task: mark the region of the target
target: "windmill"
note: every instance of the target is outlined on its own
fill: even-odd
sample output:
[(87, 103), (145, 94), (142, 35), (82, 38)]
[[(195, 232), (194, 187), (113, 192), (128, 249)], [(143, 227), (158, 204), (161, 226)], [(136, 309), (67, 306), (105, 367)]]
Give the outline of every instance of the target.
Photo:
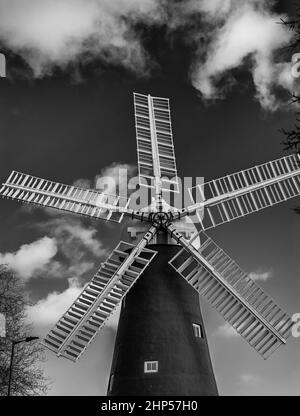
[[(108, 388), (108, 395), (157, 395), (161, 394), (194, 395), (218, 395), (199, 303), (199, 294), (206, 299), (239, 334), (265, 359), (286, 342), (291, 332), (292, 322), (288, 314), (281, 309), (205, 232), (210, 229), (299, 195), (300, 191), (299, 154), (294, 154), (272, 161), (192, 187), (189, 192), (194, 198), (190, 206), (179, 209), (166, 203), (164, 195), (180, 190), (174, 151), (169, 103), (169, 99), (134, 93), (134, 103), (139, 175), (140, 184), (154, 191), (152, 203), (139, 210), (131, 208), (129, 199), (95, 190), (69, 186), (13, 171), (0, 190), (1, 196), (45, 207), (50, 207), (92, 218), (120, 222), (125, 217), (135, 222), (127, 229), (130, 240), (120, 242), (71, 306), (45, 337), (42, 344), (60, 356), (77, 361), (118, 306), (122, 304)], [(194, 214), (199, 214), (200, 231), (185, 221)]]

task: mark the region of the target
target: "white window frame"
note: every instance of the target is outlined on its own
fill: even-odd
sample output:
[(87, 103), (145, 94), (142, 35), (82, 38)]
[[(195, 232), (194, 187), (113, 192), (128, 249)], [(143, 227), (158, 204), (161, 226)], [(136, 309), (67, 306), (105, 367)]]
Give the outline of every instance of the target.
[(6, 336), (6, 319), (4, 314), (0, 313), (0, 339), (1, 337), (5, 338)]
[(113, 372), (110, 376), (109, 381), (108, 391), (110, 392), (112, 389), (114, 380), (114, 376)]
[(198, 338), (203, 338), (203, 332), (201, 324), (199, 324), (193, 323), (193, 328), (195, 337)]
[(158, 361), (145, 361), (144, 364), (144, 373), (154, 373), (158, 372)]

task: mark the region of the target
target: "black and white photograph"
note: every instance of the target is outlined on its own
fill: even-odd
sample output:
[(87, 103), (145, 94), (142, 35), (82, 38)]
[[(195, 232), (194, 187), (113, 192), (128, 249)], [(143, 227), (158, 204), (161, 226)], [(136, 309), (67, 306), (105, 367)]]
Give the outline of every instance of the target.
[(94, 404), (92, 415), (116, 411), (123, 413), (180, 411), (199, 412), (206, 396), (214, 396), (214, 403), (227, 397), (256, 396), (300, 396), (300, 0), (0, 0), (0, 408), (19, 402), (20, 409), (45, 411), (59, 397), (70, 396), (70, 412), (90, 398)]

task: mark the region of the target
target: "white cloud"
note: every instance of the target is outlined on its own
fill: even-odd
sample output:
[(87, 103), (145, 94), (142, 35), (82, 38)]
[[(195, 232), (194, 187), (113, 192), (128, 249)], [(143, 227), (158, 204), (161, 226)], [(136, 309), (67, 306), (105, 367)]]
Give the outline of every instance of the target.
[(96, 176), (95, 181), (95, 188), (112, 195), (118, 195), (126, 197), (128, 193), (128, 182), (131, 178), (135, 176), (137, 172), (137, 167), (133, 165), (122, 163), (115, 162), (110, 165), (102, 169), (99, 175)]
[(70, 62), (74, 62), (85, 53), (85, 58), (100, 57), (107, 62), (120, 64), (137, 71), (146, 70), (147, 56), (133, 28), (133, 22), (142, 21), (146, 23), (160, 21), (161, 17), (160, 4), (158, 0), (52, 0), (0, 0), (0, 40), (9, 48), (23, 56), (31, 67), (37, 77), (49, 72), (53, 63), (63, 68)]
[(215, 332), (214, 331), (214, 335), (228, 338), (231, 337), (235, 337), (239, 335), (238, 333), (230, 324), (226, 323), (223, 325), (219, 326)]
[(264, 272), (260, 271), (256, 271), (258, 272), (253, 272), (249, 273), (249, 277), (253, 280), (256, 281), (266, 281), (272, 277), (272, 275), (271, 271), (266, 271)]
[[(44, 269), (42, 274), (47, 278), (78, 279), (84, 282), (87, 278), (91, 278), (96, 269), (102, 260), (108, 256), (110, 249), (106, 248), (101, 240), (98, 236), (98, 230), (94, 224), (87, 224), (86, 218), (69, 214), (64, 211), (43, 207), (42, 209), (49, 218), (39, 223), (34, 223), (34, 228), (43, 233), (47, 233), (56, 243), (58, 256), (50, 261)], [(27, 205), (21, 207), (21, 210), (30, 214), (36, 209), (41, 209), (41, 207)], [(79, 179), (77, 185), (85, 187), (91, 187), (90, 181), (86, 179)]]
[[(71, 305), (80, 294), (85, 287), (78, 285), (77, 279), (69, 279), (69, 287), (64, 291), (60, 293), (55, 291), (47, 295), (45, 298), (41, 299), (33, 305), (28, 307), (26, 312), (28, 320), (34, 324), (43, 334), (51, 328), (61, 317), (68, 310)], [(116, 330), (120, 312), (120, 307), (119, 305), (107, 321), (106, 326)]]
[[(65, 216), (64, 217), (52, 218), (48, 221), (38, 224), (37, 228), (43, 231), (47, 231), (52, 238), (56, 241), (58, 257), (50, 261), (44, 271), (45, 277), (52, 277), (61, 278), (68, 281), (69, 287), (62, 292), (53, 291), (33, 305), (27, 308), (27, 316), (38, 328), (42, 335), (65, 313), (75, 299), (79, 296), (87, 281), (91, 280), (96, 270), (100, 265), (101, 261), (101, 257), (107, 256), (108, 252), (103, 246), (101, 241), (96, 238), (97, 229), (90, 227), (84, 227), (80, 218), (76, 218)], [(114, 327), (117, 318), (114, 314), (110, 326)]]
[(47, 295), (47, 297), (40, 300), (33, 305), (27, 308), (27, 318), (35, 325), (39, 327), (49, 327), (55, 324), (60, 317), (64, 314), (71, 305), (74, 300), (78, 297), (82, 290), (74, 281), (69, 281), (70, 285), (66, 290), (60, 293), (56, 292), (53, 292)]
[[(9, 49), (22, 56), (33, 70), (35, 76), (40, 77), (51, 73), (55, 65), (66, 70), (68, 63), (85, 63), (97, 58), (107, 63), (121, 65), (139, 74), (147, 74), (155, 64), (142, 44), (142, 40), (135, 28), (136, 23), (142, 23), (150, 27), (163, 26), (170, 32), (180, 29), (187, 45), (198, 46), (194, 52), (191, 82), (202, 94), (205, 99), (220, 98), (231, 88), (235, 81), (232, 75), (232, 69), (248, 66), (256, 91), (256, 98), (265, 109), (276, 110), (283, 103), (275, 93), (275, 88), (280, 87), (291, 92), (295, 86), (295, 81), (292, 76), (290, 63), (277, 61), (275, 55), (277, 51), (288, 43), (294, 34), (284, 26), (279, 24), (281, 16), (272, 10), (276, 0), (188, 0), (171, 5), (162, 0), (29, 0), (25, 2), (17, 0), (0, 0), (0, 41)], [(218, 82), (222, 76), (222, 87)]]
[(102, 241), (97, 236), (97, 229), (91, 226), (86, 226), (80, 218), (67, 215), (61, 216), (54, 218), (52, 214), (52, 218), (47, 221), (34, 225), (37, 229), (47, 233), (56, 240), (57, 245), (58, 257), (50, 262), (44, 270), (45, 277), (53, 278), (71, 279), (75, 281), (77, 285), (87, 279), (91, 279), (102, 259), (107, 257), (109, 253), (108, 249), (104, 247)]
[(8, 264), (24, 281), (29, 280), (37, 271), (41, 271), (45, 266), (49, 264), (51, 260), (57, 253), (57, 243), (55, 238), (44, 237), (40, 239), (29, 244), (25, 244), (20, 247), (19, 250), (13, 253), (8, 253), (0, 254), (0, 263), (4, 264)]
[[(245, 64), (246, 57), (251, 59), (247, 64), (252, 76), (256, 91), (256, 97), (264, 109), (275, 110), (283, 103), (275, 96), (274, 88), (279, 87), (291, 89), (293, 85), (293, 81), (290, 69), (291, 64), (275, 63), (275, 52), (287, 45), (293, 35), (284, 26), (278, 24), (280, 16), (272, 12), (273, 1), (258, 2), (257, 0), (231, 1), (226, 2), (222, 8), (218, 8), (219, 1), (211, 1), (209, 7), (207, 1), (201, 2), (202, 10), (208, 14), (206, 18), (210, 28), (207, 36), (209, 40), (205, 58), (199, 54), (199, 60), (195, 64), (192, 79), (194, 85), (207, 99), (220, 98), (225, 91), (232, 86), (232, 78), (228, 77), (231, 70), (241, 67)], [(227, 76), (221, 87), (216, 83), (223, 75)]]

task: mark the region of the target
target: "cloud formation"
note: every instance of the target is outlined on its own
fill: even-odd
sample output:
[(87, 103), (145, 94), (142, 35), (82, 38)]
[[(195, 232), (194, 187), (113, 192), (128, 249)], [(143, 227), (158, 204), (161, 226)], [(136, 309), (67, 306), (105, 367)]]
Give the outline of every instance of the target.
[(44, 237), (31, 243), (22, 245), (16, 252), (0, 254), (0, 264), (7, 264), (14, 271), (25, 281), (29, 280), (34, 274), (43, 270), (51, 261), (57, 253), (57, 244), (55, 238)]
[[(84, 288), (84, 286), (79, 286), (70, 279), (68, 288), (60, 293), (56, 291), (49, 293), (46, 297), (41, 299), (33, 305), (28, 307), (26, 312), (28, 320), (36, 326), (43, 335), (55, 324), (68, 309), (75, 300), (80, 294)], [(106, 326), (116, 330), (117, 328), (120, 311), (120, 307), (119, 305), (107, 321)]]
[(68, 289), (60, 293), (56, 292), (53, 292), (47, 295), (47, 297), (40, 300), (33, 305), (27, 308), (27, 316), (29, 320), (39, 327), (43, 327), (44, 330), (48, 330), (50, 326), (54, 325), (57, 320), (65, 313), (72, 303), (79, 295), (82, 289), (71, 283)]
[(91, 226), (84, 226), (80, 218), (65, 215), (65, 216), (49, 220), (43, 223), (39, 224), (39, 228), (48, 231), (50, 235), (56, 239), (57, 243), (62, 251), (67, 257), (71, 258), (69, 251), (66, 247), (68, 246), (72, 247), (72, 257), (75, 253), (80, 259), (80, 249), (84, 248), (90, 251), (94, 256), (102, 256), (106, 254), (106, 249), (103, 248), (101, 241), (96, 238), (97, 229)]
[[(163, 0), (52, 0), (0, 0), (0, 41), (9, 49), (22, 56), (31, 68), (35, 77), (40, 77), (51, 74), (55, 66), (67, 70), (68, 64), (85, 63), (97, 58), (105, 63), (120, 65), (140, 75), (149, 73), (157, 64), (151, 56), (151, 52), (145, 49), (142, 38), (136, 27), (141, 24), (151, 28), (164, 27), (170, 35), (179, 29), (192, 53), (191, 81), (194, 87), (200, 91), (204, 99), (209, 100), (224, 97), (236, 82), (232, 72), (240, 67), (250, 72), (255, 90), (255, 97), (265, 109), (275, 111), (285, 102), (278, 98), (277, 89), (292, 91), (296, 84), (291, 73), (291, 63), (278, 61), (278, 51), (289, 43), (293, 34), (284, 26), (279, 24), (281, 16), (273, 11), (277, 0), (187, 0), (171, 4)], [(165, 36), (165, 41), (172, 40), (172, 36)]]
[[(27, 317), (37, 328), (42, 337), (49, 329), (66, 311), (82, 291), (87, 281), (91, 280), (96, 270), (100, 265), (101, 261), (108, 255), (108, 251), (97, 237), (97, 229), (91, 226), (85, 226), (80, 218), (67, 215), (60, 215), (54, 218), (52, 214), (50, 219), (35, 226), (38, 230), (49, 233), (47, 239), (55, 242), (57, 256), (50, 259), (44, 269), (39, 268), (39, 273), (32, 272), (27, 278), (40, 276), (42, 270), (44, 278), (61, 278), (68, 282), (68, 288), (60, 292), (55, 290), (51, 292), (46, 296), (27, 308)], [(116, 316), (110, 325), (116, 328)]]
[(36, 228), (49, 234), (55, 240), (57, 245), (58, 257), (52, 260), (44, 271), (45, 277), (67, 279), (75, 286), (81, 286), (87, 277), (92, 278), (95, 270), (104, 258), (108, 255), (109, 251), (104, 247), (102, 242), (97, 236), (97, 229), (92, 226), (88, 226), (84, 224), (82, 219), (78, 217), (67, 215), (59, 215), (55, 218), (52, 214), (50, 219), (36, 225)]
[(114, 64), (120, 64), (128, 68), (138, 71), (144, 71), (147, 60), (147, 54), (144, 50), (134, 30), (134, 22), (141, 21), (152, 23), (161, 19), (160, 2), (155, 0), (48, 0), (0, 0), (0, 39), (8, 48), (21, 55), (28, 63), (33, 70), (36, 77), (49, 73), (54, 65), (64, 68), (68, 63), (85, 58), (101, 57), (103, 61)]
[[(57, 211), (45, 209), (45, 213), (49, 215), (50, 219), (39, 223), (35, 223), (34, 228), (42, 233), (47, 235), (31, 243), (23, 244), (17, 251), (10, 253), (0, 253), (0, 264), (7, 264), (25, 282), (35, 278), (52, 278), (69, 279), (75, 282), (83, 282), (87, 273), (91, 278), (94, 270), (110, 252), (103, 245), (102, 241), (97, 237), (97, 229), (91, 225), (85, 225), (83, 219)], [(33, 210), (25, 210), (30, 213)]]
[[(276, 51), (288, 44), (291, 39), (292, 35), (283, 25), (279, 25), (280, 16), (272, 12), (273, 0), (229, 0), (221, 3), (220, 0), (199, 1), (199, 6), (202, 10), (209, 28), (208, 41), (206, 45), (205, 58), (200, 54), (194, 66), (192, 77), (193, 85), (202, 93), (204, 98), (209, 99), (221, 98), (235, 82), (231, 76), (231, 71), (237, 68), (246, 67), (250, 71), (256, 92), (256, 98), (265, 110), (277, 110), (282, 103), (277, 97), (275, 90), (278, 86), (291, 91), (294, 81), (292, 77), (290, 63), (276, 63)], [(222, 86), (218, 82), (222, 79)]]
[[(40, 232), (49, 235), (49, 239), (55, 243), (57, 256), (52, 258), (45, 264), (47, 267), (42, 267), (38, 270), (35, 269), (27, 273), (27, 279), (35, 277), (39, 277), (42, 273), (44, 278), (59, 278), (71, 281), (77, 286), (81, 286), (89, 277), (90, 280), (100, 264), (109, 254), (110, 250), (105, 247), (97, 235), (98, 231), (96, 224), (87, 221), (85, 218), (54, 209), (36, 206), (27, 205), (20, 208), (23, 212), (31, 214), (37, 209), (42, 209), (48, 218), (44, 221), (35, 224), (34, 228)], [(74, 182), (73, 185), (85, 188), (100, 188), (106, 192), (125, 196), (127, 193), (127, 182), (136, 172), (136, 167), (125, 163), (114, 163), (102, 169), (100, 173), (93, 180), (85, 179), (79, 179)]]
[(132, 178), (137, 174), (137, 166), (124, 163), (115, 162), (110, 165), (102, 169), (99, 175), (96, 176), (95, 181), (95, 188), (100, 190), (113, 195), (128, 196), (128, 181)]
[(74, 181), (73, 185), (78, 187), (92, 189), (96, 189), (107, 194), (123, 196), (125, 197), (128, 196), (128, 183), (131, 179), (136, 177), (137, 173), (137, 166), (131, 164), (118, 162), (114, 162), (100, 170), (100, 173), (96, 175), (93, 180), (85, 178), (80, 178)]

